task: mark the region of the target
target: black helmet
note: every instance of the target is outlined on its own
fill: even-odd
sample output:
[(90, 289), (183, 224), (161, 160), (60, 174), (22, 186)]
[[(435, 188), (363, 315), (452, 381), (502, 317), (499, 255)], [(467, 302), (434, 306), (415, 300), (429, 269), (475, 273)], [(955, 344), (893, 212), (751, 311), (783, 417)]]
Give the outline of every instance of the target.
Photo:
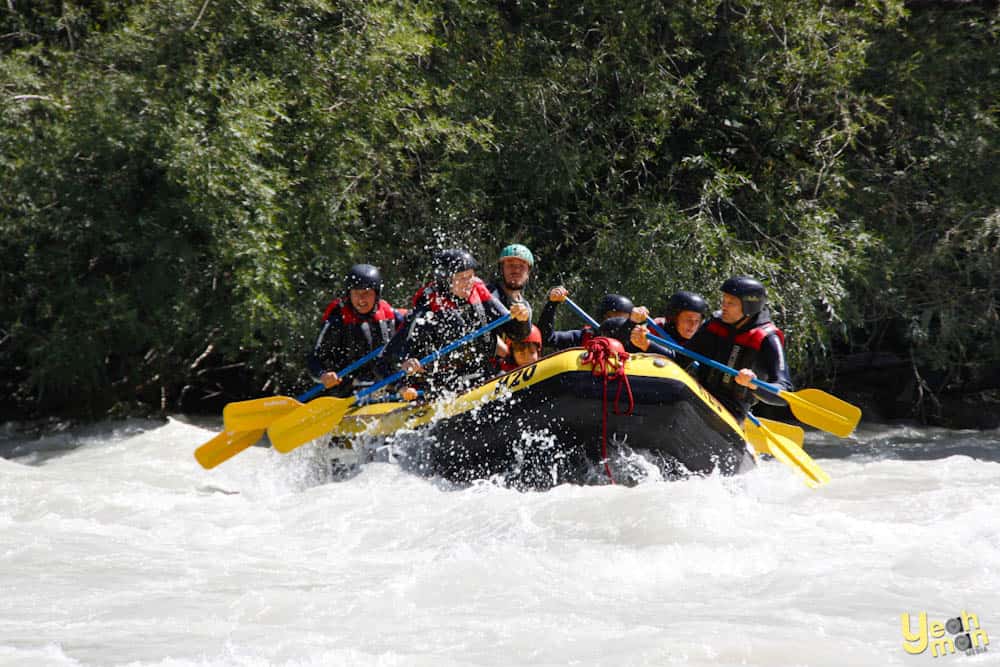
[(742, 303), (742, 309), (745, 316), (752, 316), (758, 314), (766, 303), (766, 291), (763, 285), (755, 279), (747, 276), (734, 276), (725, 281), (721, 287), (722, 292), (739, 298)]
[(598, 316), (603, 320), (605, 314), (612, 311), (617, 311), (629, 314), (633, 310), (634, 306), (633, 302), (627, 297), (617, 294), (606, 294), (599, 303), (597, 310)]
[(348, 296), (351, 289), (372, 289), (376, 292), (376, 297), (379, 298), (383, 287), (383, 279), (377, 267), (369, 264), (355, 264), (349, 270), (344, 277), (344, 289)]
[(463, 249), (445, 249), (436, 254), (433, 260), (433, 273), (436, 278), (449, 278), (455, 274), (468, 270), (479, 270), (479, 264), (472, 255), (471, 253)]
[(671, 320), (677, 316), (681, 311), (691, 311), (699, 313), (704, 317), (707, 316), (709, 309), (707, 302), (702, 296), (696, 293), (684, 290), (676, 292), (670, 296), (666, 309), (665, 315), (667, 320)]

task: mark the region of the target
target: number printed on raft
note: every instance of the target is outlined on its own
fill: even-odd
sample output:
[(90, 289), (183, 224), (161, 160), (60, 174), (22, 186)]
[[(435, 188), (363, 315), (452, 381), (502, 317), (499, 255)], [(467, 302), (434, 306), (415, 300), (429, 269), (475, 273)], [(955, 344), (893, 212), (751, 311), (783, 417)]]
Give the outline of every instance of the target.
[(534, 375), (538, 364), (533, 365), (517, 369), (498, 379), (494, 392), (496, 395), (501, 392), (503, 387), (513, 390), (522, 383), (527, 383)]

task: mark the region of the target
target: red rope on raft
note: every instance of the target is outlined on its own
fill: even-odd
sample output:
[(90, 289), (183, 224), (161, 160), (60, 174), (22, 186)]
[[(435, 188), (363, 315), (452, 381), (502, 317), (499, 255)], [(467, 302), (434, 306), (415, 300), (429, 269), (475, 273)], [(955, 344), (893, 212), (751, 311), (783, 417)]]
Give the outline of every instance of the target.
[[(613, 409), (615, 414), (630, 415), (634, 408), (634, 399), (625, 367), (629, 354), (625, 351), (621, 342), (616, 339), (604, 337), (595, 337), (586, 343), (586, 353), (581, 363), (592, 365), (592, 375), (603, 378), (602, 413), (602, 457), (605, 470), (611, 483), (615, 483), (609, 464), (607, 445), (607, 390), (609, 381), (614, 380), (618, 382)], [(619, 412), (619, 403), (623, 387), (627, 391), (628, 407), (624, 413)]]

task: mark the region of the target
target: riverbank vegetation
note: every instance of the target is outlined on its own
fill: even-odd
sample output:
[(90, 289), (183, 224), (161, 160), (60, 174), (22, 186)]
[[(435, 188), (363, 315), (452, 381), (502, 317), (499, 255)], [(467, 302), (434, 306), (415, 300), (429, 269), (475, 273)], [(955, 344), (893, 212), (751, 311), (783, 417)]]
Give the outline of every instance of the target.
[(799, 382), (877, 398), (888, 416), (912, 414), (947, 423), (944, 396), (1000, 387), (1000, 14), (997, 2), (751, 0), (728, 2), (395, 0), (178, 0), (174, 2), (7, 0), (0, 7), (0, 400), (4, 419), (54, 414), (100, 416), (116, 412), (217, 410), (225, 401), (306, 387), (302, 359), (346, 266), (364, 260), (383, 267), (391, 301), (402, 304), (415, 291), (434, 248), (467, 245), (488, 268), (507, 241), (527, 243), (539, 259), (531, 294), (539, 308), (547, 286), (563, 283), (585, 304), (614, 289), (658, 310), (674, 289), (697, 289), (717, 301), (717, 286), (732, 273), (752, 273), (768, 285)]

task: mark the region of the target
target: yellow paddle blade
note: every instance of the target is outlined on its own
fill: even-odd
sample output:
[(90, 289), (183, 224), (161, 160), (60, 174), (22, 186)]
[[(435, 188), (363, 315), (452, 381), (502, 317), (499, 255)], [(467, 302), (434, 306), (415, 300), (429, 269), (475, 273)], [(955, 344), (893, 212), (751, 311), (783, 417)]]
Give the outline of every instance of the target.
[(237, 431), (227, 430), (220, 433), (195, 450), (194, 455), (199, 464), (206, 469), (211, 469), (246, 449), (256, 443), (266, 432), (262, 429), (248, 431)]
[(778, 395), (787, 401), (792, 412), (796, 418), (805, 423), (840, 437), (846, 437), (851, 434), (861, 419), (861, 409), (821, 390), (809, 388), (795, 392), (781, 391)]
[(354, 402), (353, 398), (320, 397), (276, 420), (266, 429), (274, 449), (282, 453), (286, 453), (307, 442), (327, 434), (337, 426), (345, 413)]
[[(745, 424), (745, 430), (750, 441), (759, 452), (771, 454), (776, 459), (784, 464), (797, 470), (802, 474), (807, 485), (815, 488), (830, 481), (829, 475), (818, 466), (815, 462), (802, 448), (789, 438), (777, 433), (762, 425), (758, 426), (748, 420)], [(758, 442), (763, 445), (758, 447)]]
[(265, 429), (275, 420), (291, 412), (303, 404), (293, 398), (284, 396), (274, 396), (257, 399), (230, 403), (225, 406), (223, 412), (224, 425), (227, 430), (238, 431), (245, 431)]
[(754, 424), (750, 420), (744, 421), (744, 431), (747, 439), (754, 448), (760, 454), (766, 454), (773, 455), (770, 449), (770, 445), (763, 429)]
[(778, 421), (757, 417), (757, 419), (765, 429), (782, 436), (791, 440), (801, 448), (804, 442), (804, 430), (799, 426)]

